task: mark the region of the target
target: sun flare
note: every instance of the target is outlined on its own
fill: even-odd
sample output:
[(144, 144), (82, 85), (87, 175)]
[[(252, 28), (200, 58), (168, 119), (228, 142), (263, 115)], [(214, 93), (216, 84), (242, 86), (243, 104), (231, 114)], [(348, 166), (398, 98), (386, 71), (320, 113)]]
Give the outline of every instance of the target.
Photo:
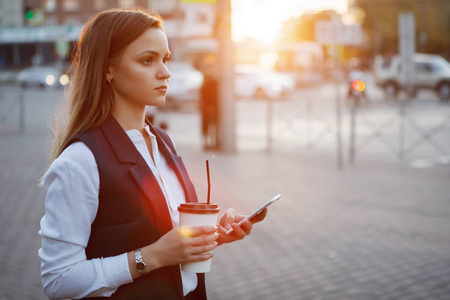
[(233, 11), (232, 15), (233, 29), (233, 40), (238, 41), (243, 41), (247, 36), (266, 43), (274, 41), (277, 37), (282, 25), (283, 20), (278, 16), (272, 13), (267, 6), (257, 5), (253, 7), (245, 7), (242, 9)]
[(347, 0), (317, 0), (313, 1), (303, 0), (232, 0), (232, 37), (235, 42), (240, 42), (248, 38), (252, 38), (264, 43), (270, 43), (276, 40), (283, 26), (283, 22), (294, 16), (298, 16), (305, 12), (316, 11), (323, 9), (333, 9), (341, 13), (347, 11)]

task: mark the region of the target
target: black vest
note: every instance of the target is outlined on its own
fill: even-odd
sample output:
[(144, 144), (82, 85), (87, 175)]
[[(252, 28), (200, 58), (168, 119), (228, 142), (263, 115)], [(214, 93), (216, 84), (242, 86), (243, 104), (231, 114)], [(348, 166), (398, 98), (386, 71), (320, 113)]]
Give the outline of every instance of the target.
[[(86, 250), (87, 259), (114, 256), (154, 243), (163, 235), (173, 228), (165, 198), (156, 179), (145, 161), (120, 125), (112, 115), (102, 125), (79, 135), (71, 142), (82, 141), (87, 145), (94, 155), (97, 165), (100, 179), (99, 204), (97, 215), (91, 227), (91, 233)], [(136, 300), (141, 299), (183, 299), (180, 269), (178, 265), (158, 269), (127, 284), (122, 286), (112, 295), (112, 299)], [(156, 136), (159, 149), (164, 156), (168, 164), (176, 173), (185, 193), (188, 202), (197, 202), (196, 192), (180, 157), (176, 155), (174, 147), (166, 133), (148, 123), (152, 132)], [(206, 299), (206, 294), (204, 280), (204, 274), (199, 274), (198, 288), (194, 291), (195, 299)]]

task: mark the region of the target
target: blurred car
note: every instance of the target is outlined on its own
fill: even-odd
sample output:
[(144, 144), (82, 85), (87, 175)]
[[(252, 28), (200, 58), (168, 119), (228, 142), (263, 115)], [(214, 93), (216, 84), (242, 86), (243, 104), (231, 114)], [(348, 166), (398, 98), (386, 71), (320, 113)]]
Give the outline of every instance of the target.
[[(435, 91), (441, 100), (450, 100), (450, 64), (442, 57), (438, 55), (422, 54), (414, 54), (413, 58), (414, 64), (414, 74), (413, 95), (420, 89), (430, 89)], [(384, 89), (386, 94), (392, 97), (396, 97), (401, 90), (405, 89), (405, 85), (402, 78), (401, 73), (402, 64), (400, 56), (397, 55), (389, 58), (378, 56), (375, 58), (374, 67), (374, 75), (376, 84)]]
[(200, 95), (200, 90), (202, 86), (204, 78), (202, 73), (186, 62), (176, 61), (169, 61), (167, 66), (171, 74), (169, 88), (166, 97), (166, 103), (164, 106), (174, 107), (176, 108), (188, 103), (198, 102)]
[(39, 86), (43, 88), (48, 87), (61, 87), (66, 85), (69, 83), (69, 79), (67, 75), (63, 74), (58, 70), (54, 68), (46, 66), (33, 66), (25, 69), (19, 72), (17, 76), (17, 81), (23, 86)]
[(250, 97), (263, 98), (280, 99), (287, 95), (295, 89), (296, 84), (295, 79), (287, 75), (266, 70), (254, 65), (236, 65), (234, 68), (234, 81), (235, 95), (239, 98), (252, 98)]

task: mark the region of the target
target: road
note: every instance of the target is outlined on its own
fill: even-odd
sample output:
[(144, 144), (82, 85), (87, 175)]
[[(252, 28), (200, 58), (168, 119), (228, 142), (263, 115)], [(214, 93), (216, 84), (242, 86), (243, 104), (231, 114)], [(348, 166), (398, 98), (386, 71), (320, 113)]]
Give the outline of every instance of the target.
[[(405, 163), (417, 167), (425, 167), (450, 164), (450, 104), (439, 101), (431, 91), (420, 91), (417, 98), (410, 100), (386, 100), (383, 93), (370, 81), (367, 89), (370, 102), (355, 110), (354, 121), (352, 126), (352, 111), (345, 97), (345, 85), (339, 85), (336, 91), (335, 85), (328, 83), (317, 87), (298, 89), (286, 99), (271, 101), (256, 99), (241, 99), (236, 101), (236, 143), (239, 151), (249, 151), (272, 150), (296, 153), (311, 153), (340, 157), (344, 164), (362, 159)], [(180, 143), (191, 144), (193, 148), (200, 147), (200, 118), (196, 109), (190, 109), (178, 111), (159, 111), (155, 122), (165, 121), (169, 126), (169, 131)], [(64, 97), (63, 90), (50, 90), (30, 89), (25, 92), (25, 125), (27, 129), (43, 126), (32, 122), (43, 118), (30, 118), (30, 114), (43, 117), (51, 115), (58, 100)], [(20, 95), (17, 89), (9, 87), (0, 89), (0, 93), (6, 95), (1, 100), (0, 126), (16, 128), (20, 121), (19, 107), (16, 102)], [(336, 95), (339, 95), (341, 123), (337, 123)], [(5, 113), (5, 107), (11, 107), (12, 111)], [(192, 132), (198, 133), (193, 138)]]
[[(344, 96), (346, 88), (342, 85), (338, 88), (341, 106), (341, 154), (345, 163), (350, 162), (351, 132), (354, 127), (354, 162), (361, 159), (403, 163), (418, 167), (450, 164), (450, 104), (439, 101), (431, 91), (420, 91), (418, 97), (412, 100), (389, 101), (384, 98), (384, 94), (372, 84), (368, 88), (370, 102), (355, 111), (355, 127), (351, 126), (351, 109)], [(330, 156), (338, 156), (337, 131), (336, 90), (333, 84), (325, 84), (319, 87), (297, 90), (286, 99), (269, 102), (264, 100), (244, 99), (236, 101), (236, 136), (238, 151), (258, 151), (271, 149), (282, 152), (320, 154)], [(193, 146), (200, 145), (200, 140), (192, 139), (188, 133), (199, 129), (199, 117), (193, 110), (174, 112), (161, 112), (157, 118), (168, 123), (170, 132), (185, 143), (192, 142)]]
[[(382, 91), (369, 81), (368, 87), (369, 103), (355, 111), (355, 120), (352, 127), (352, 112), (345, 98), (345, 86), (339, 85), (337, 94), (334, 84), (326, 84), (312, 88), (299, 89), (284, 100), (269, 101), (250, 99), (243, 99), (236, 101), (236, 135), (238, 151), (276, 150), (289, 152), (318, 153), (330, 156), (341, 156), (344, 162), (350, 162), (352, 143), (354, 151), (353, 160), (366, 159), (405, 163), (418, 167), (450, 164), (450, 104), (439, 101), (431, 91), (421, 91), (415, 99), (409, 101), (403, 100), (398, 101), (386, 100)], [(169, 124), (169, 131), (184, 143), (200, 146), (200, 136), (193, 137), (186, 133), (198, 132), (200, 120), (196, 110), (190, 109), (182, 111), (160, 111), (156, 119)], [(64, 97), (62, 90), (49, 90), (31, 89), (25, 92), (25, 125), (30, 128), (40, 125), (32, 123), (33, 118), (29, 118), (29, 114), (49, 115), (57, 100)], [(20, 117), (17, 106), (11, 112), (0, 116), (0, 126), (17, 126)], [(0, 92), (8, 96), (3, 98), (0, 107), (5, 107), (8, 101), (14, 103), (19, 96), (18, 91), (10, 88), (0, 90)], [(339, 95), (341, 107), (341, 130), (337, 131), (336, 95)], [(42, 100), (47, 97), (49, 101)], [(342, 141), (339, 145), (338, 138)]]
[[(271, 207), (266, 221), (256, 225), (252, 235), (241, 242), (222, 246), (214, 252), (212, 271), (207, 276), (208, 299), (217, 300), (247, 299), (354, 300), (388, 299), (429, 300), (446, 300), (450, 294), (450, 247), (448, 241), (450, 226), (449, 186), (450, 170), (446, 165), (429, 165), (423, 169), (412, 168), (405, 164), (368, 161), (361, 159), (357, 163), (342, 170), (336, 170), (333, 154), (324, 155), (313, 149), (313, 155), (295, 151), (295, 147), (286, 146), (283, 152), (275, 148), (270, 154), (265, 151), (264, 123), (266, 103), (251, 100), (237, 102), (239, 151), (236, 155), (201, 151), (198, 114), (192, 111), (166, 112), (160, 114), (157, 119), (168, 121), (170, 134), (175, 141), (201, 199), (206, 197), (205, 159), (210, 159), (211, 177), (211, 198), (220, 204), (222, 212), (231, 207), (242, 213), (249, 213), (263, 201), (278, 193), (282, 193), (282, 199)], [(25, 131), (18, 131), (18, 111), (12, 107), (0, 125), (0, 226), (2, 230), (0, 237), (0, 300), (26, 299), (37, 300), (45, 299), (40, 282), (37, 250), (40, 244), (39, 221), (43, 214), (44, 190), (35, 185), (45, 169), (49, 133), (47, 128), (59, 99), (64, 95), (62, 91), (33, 89), (25, 92)], [(333, 92), (325, 88), (297, 91), (299, 97), (278, 104), (290, 105), (281, 111), (288, 114), (309, 95), (316, 96), (325, 108), (328, 95), (333, 102)], [(18, 94), (13, 90), (3, 91), (2, 103), (15, 100)], [(260, 135), (255, 137), (250, 134), (253, 129)]]
[[(426, 161), (430, 164), (448, 164), (450, 160), (450, 104), (439, 101), (431, 92), (420, 92), (417, 98), (412, 100), (386, 101), (382, 92), (373, 86), (369, 88), (369, 102), (355, 110), (355, 126), (351, 125), (352, 111), (344, 96), (346, 87), (340, 86), (339, 93), (341, 108), (341, 134), (343, 154), (346, 160), (349, 155), (352, 128), (354, 132), (356, 158), (395, 161), (414, 164), (419, 160)], [(238, 119), (239, 141), (244, 148), (265, 148), (270, 143), (274, 149), (286, 151), (302, 151), (336, 155), (337, 141), (337, 132), (336, 92), (333, 86), (325, 85), (315, 89), (299, 90), (288, 99), (270, 104), (266, 102), (244, 101), (238, 103)], [(268, 127), (268, 118), (271, 118), (272, 127)]]

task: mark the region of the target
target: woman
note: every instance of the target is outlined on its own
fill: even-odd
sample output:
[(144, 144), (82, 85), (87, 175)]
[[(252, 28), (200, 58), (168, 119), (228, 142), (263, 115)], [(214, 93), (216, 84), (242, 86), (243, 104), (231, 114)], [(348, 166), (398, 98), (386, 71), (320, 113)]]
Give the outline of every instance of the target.
[[(209, 259), (212, 255), (204, 252), (212, 250), (220, 244), (241, 239), (250, 233), (253, 224), (248, 220), (240, 228), (235, 224), (244, 217), (228, 209), (217, 227), (194, 227), (191, 236), (182, 236), (177, 229), (178, 221), (177, 207), (181, 202), (197, 202), (195, 191), (182, 162), (166, 133), (150, 124), (144, 117), (146, 105), (159, 106), (164, 103), (170, 76), (166, 64), (170, 56), (167, 39), (162, 27), (162, 21), (156, 14), (137, 10), (109, 10), (96, 15), (86, 24), (79, 42), (73, 65), (74, 72), (67, 124), (56, 135), (51, 159), (52, 163), (44, 177), (47, 193), (44, 216), (41, 221), (42, 246), (39, 252), (44, 290), (49, 298), (62, 298), (111, 297), (115, 299), (205, 299), (206, 295), (203, 275), (181, 272), (179, 264)], [(253, 222), (263, 220), (267, 211), (263, 211)], [(233, 227), (235, 233), (228, 236), (224, 234), (226, 229)]]
[(204, 69), (203, 73), (204, 77), (204, 81), (200, 93), (200, 110), (202, 118), (202, 132), (203, 150), (219, 150), (218, 127), (219, 105), (219, 83), (214, 73), (212, 64), (208, 64)]

